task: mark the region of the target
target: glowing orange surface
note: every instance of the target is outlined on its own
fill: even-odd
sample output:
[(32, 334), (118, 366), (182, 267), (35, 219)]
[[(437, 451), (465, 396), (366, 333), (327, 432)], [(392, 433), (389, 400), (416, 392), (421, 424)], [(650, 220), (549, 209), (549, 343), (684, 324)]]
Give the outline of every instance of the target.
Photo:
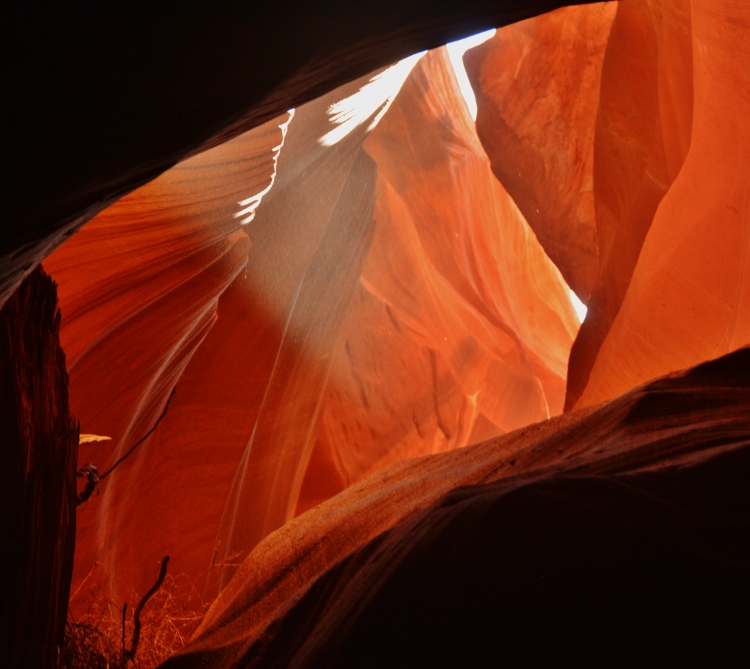
[[(273, 148), (281, 142), (280, 118), (239, 139), (187, 161), (107, 209), (45, 261), (45, 268), (58, 280), (63, 321), (61, 340), (68, 356), (71, 402), (75, 416), (95, 433), (113, 437), (113, 441), (81, 446), (78, 463), (95, 462), (101, 474), (152, 428), (174, 386), (217, 319), (217, 301), (246, 265), (249, 239), (234, 216), (238, 201), (267, 187), (273, 173)], [(176, 512), (194, 511), (193, 498), (166, 473), (189, 463), (190, 424), (176, 446), (179, 466), (152, 441), (140, 448), (113, 473), (102, 487), (103, 492), (78, 509), (78, 538), (73, 593), (85, 577), (89, 586), (107, 579), (126, 585), (117, 592), (120, 599), (130, 595), (131, 586), (143, 592), (140, 577), (151, 580), (151, 558), (164, 556), (163, 548), (178, 531), (170, 510), (175, 501)], [(190, 396), (184, 383), (159, 430), (170, 433), (170, 423)], [(170, 485), (174, 499), (165, 498), (152, 481), (160, 479)], [(84, 589), (78, 605), (86, 606)], [(178, 567), (182, 556), (175, 555)]]
[[(660, 123), (663, 130), (663, 182), (670, 185), (651, 220), (622, 305), (603, 342), (578, 405), (591, 404), (616, 395), (637, 384), (670, 371), (696, 364), (750, 343), (750, 202), (747, 173), (750, 156), (750, 130), (746, 121), (750, 116), (750, 47), (747, 36), (750, 25), (750, 8), (738, 3), (700, 1), (688, 3), (662, 3), (671, 10), (653, 16), (660, 39), (660, 74), (667, 72), (659, 87)], [(681, 59), (690, 50), (684, 46), (685, 26), (692, 26), (692, 80)]]
[(598, 270), (598, 249), (593, 177), (595, 120), (598, 113), (602, 62), (617, 4), (609, 3), (564, 8), (501, 28), (489, 42), (468, 52), (465, 58), (468, 75), (477, 94), (477, 131), (491, 161), (494, 173), (512, 196), (547, 252), (560, 269), (571, 288), (585, 302), (593, 290)]
[[(104, 212), (48, 259), (46, 266), (60, 284), (64, 347), (70, 352), (72, 404), (86, 431), (111, 436), (114, 441), (81, 446), (81, 463), (94, 461), (102, 472), (150, 429), (175, 385), (176, 393), (156, 432), (101, 485), (101, 492), (81, 507), (73, 608), (80, 611), (101, 588), (119, 603), (150, 585), (154, 564), (167, 553), (174, 573), (187, 573), (211, 599), (243, 558), (262, 538), (304, 510), (396, 460), (462, 447), (562, 411), (567, 357), (578, 325), (563, 281), (512, 200), (493, 175), (459, 91), (445, 50), (428, 53), (416, 66), (389, 111), (371, 132), (366, 123), (329, 148), (318, 141), (330, 128), (328, 106), (360, 89), (365, 78), (295, 111), (279, 151), (286, 116), (185, 162)], [(247, 226), (240, 226), (238, 203), (267, 188), (276, 167), (276, 180)]]
[[(457, 88), (445, 51), (431, 52), (419, 63), (385, 117), (364, 143), (365, 150), (377, 163), (378, 175), (374, 239), (337, 350), (314, 458), (318, 478), (326, 468), (331, 480), (348, 484), (379, 467), (399, 459), (463, 446), (561, 412), (567, 352), (577, 325), (564, 284), (510, 198), (493, 177)], [(310, 477), (310, 500), (304, 507), (315, 501), (313, 487), (321, 484)]]
[(566, 408), (575, 406), (585, 389), (601, 347), (623, 303), (643, 244), (661, 200), (680, 171), (689, 147), (693, 110), (693, 45), (691, 31), (691, 8), (688, 0), (635, 0), (618, 4), (603, 64), (599, 110), (597, 115), (594, 152), (594, 189), (599, 257), (599, 270), (596, 285), (588, 303), (589, 311), (572, 350), (569, 368)]

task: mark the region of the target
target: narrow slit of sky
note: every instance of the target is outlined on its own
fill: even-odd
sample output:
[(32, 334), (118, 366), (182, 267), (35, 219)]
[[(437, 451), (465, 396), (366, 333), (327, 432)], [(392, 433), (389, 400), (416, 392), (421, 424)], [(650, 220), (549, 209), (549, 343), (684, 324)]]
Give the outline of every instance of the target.
[(476, 120), (477, 110), (477, 103), (463, 63), (463, 55), (467, 50), (485, 42), (495, 35), (496, 29), (491, 29), (448, 44), (446, 45), (453, 68), (461, 91), (470, 113), (473, 120)]

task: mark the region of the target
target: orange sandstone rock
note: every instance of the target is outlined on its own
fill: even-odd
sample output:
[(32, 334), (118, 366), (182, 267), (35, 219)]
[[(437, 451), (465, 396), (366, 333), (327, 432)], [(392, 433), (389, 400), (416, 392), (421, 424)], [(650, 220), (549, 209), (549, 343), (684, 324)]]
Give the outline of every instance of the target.
[[(750, 9), (741, 3), (700, 1), (691, 3), (694, 104), (689, 150), (680, 170), (653, 217), (624, 300), (596, 358), (589, 380), (577, 405), (593, 404), (673, 369), (695, 364), (745, 345), (750, 341), (750, 197), (748, 170), (750, 159), (750, 44), (747, 37), (750, 26)], [(675, 106), (664, 109), (659, 119), (663, 128), (688, 128), (684, 109)], [(671, 50), (663, 54), (670, 63), (677, 60), (674, 41)], [(673, 12), (664, 14), (664, 26), (675, 16)], [(680, 81), (672, 81), (671, 90), (679, 90)]]
[[(621, 614), (633, 628), (647, 627), (664, 612), (681, 635), (698, 619), (732, 621), (731, 615), (745, 611), (747, 540), (737, 538), (737, 528), (746, 526), (750, 512), (744, 493), (744, 474), (750, 465), (748, 416), (750, 348), (656, 381), (599, 406), (581, 409), (468, 448), (393, 464), (283, 526), (256, 547), (209, 611), (191, 643), (164, 667), (190, 667), (198, 660), (211, 669), (252, 666), (318, 666), (340, 658), (354, 627), (367, 628), (365, 613), (396, 570), (414, 558), (420, 565), (462, 563), (459, 573), (447, 568), (431, 574), (427, 588), (400, 602), (406, 608), (434, 608), (435, 620), (453, 623), (431, 642), (441, 648), (470, 648), (463, 636), (466, 616), (474, 622), (479, 606), (486, 621), (500, 619), (514, 631), (498, 648), (496, 627), (464, 630), (476, 636), (478, 657), (487, 652), (502, 658), (518, 634), (565, 631), (565, 640), (586, 641), (582, 648), (588, 658), (591, 626), (608, 625)], [(409, 658), (430, 656), (430, 643), (422, 642), (420, 618), (413, 618), (394, 629), (382, 618), (370, 628), (361, 662), (368, 666), (367, 654), (405, 652)], [(474, 589), (458, 610), (447, 605), (450, 592), (472, 582), (472, 561), (486, 588), (514, 590), (515, 578), (523, 578), (517, 607), (504, 607), (496, 600), (482, 604), (482, 594)], [(477, 522), (487, 510), (486, 495), (510, 501), (493, 520), (506, 530), (500, 534)], [(559, 616), (565, 611), (589, 624), (567, 628)], [(686, 572), (716, 584), (710, 589), (683, 578)], [(606, 540), (588, 546), (586, 537), (604, 528)], [(395, 588), (409, 588), (419, 575), (419, 567)], [(493, 560), (487, 563), (475, 542), (493, 549)], [(522, 501), (527, 493), (546, 502), (542, 507)], [(593, 550), (601, 562), (581, 569)], [(561, 584), (567, 596), (545, 600)], [(610, 592), (624, 608), (605, 606)], [(437, 657), (436, 666), (455, 666), (456, 662)], [(555, 614), (534, 605), (539, 600), (552, 606)], [(566, 569), (556, 573), (555, 559), (565, 560)], [(385, 611), (385, 616), (398, 617), (398, 605)], [(727, 484), (718, 492), (710, 486), (719, 479)], [(456, 511), (463, 509), (460, 523), (450, 522)], [(447, 533), (446, 541), (436, 546), (431, 540)], [(704, 596), (716, 606), (701, 608)], [(724, 518), (729, 507), (740, 515)], [(523, 603), (531, 590), (536, 600)], [(470, 550), (468, 565), (460, 557)], [(340, 666), (360, 666), (351, 660)], [(639, 551), (649, 548), (645, 561)], [(633, 583), (622, 591), (619, 583)]]
[(617, 3), (606, 3), (564, 8), (501, 28), (491, 40), (465, 54), (466, 69), (477, 97), (477, 132), (490, 158), (493, 171), (515, 201), (549, 255), (573, 290), (585, 303), (593, 289), (598, 271), (598, 250), (593, 183), (595, 122), (598, 109), (602, 63)]
[[(280, 213), (240, 224), (249, 215), (240, 202), (269, 188), (274, 174), (277, 152), (289, 114), (273, 122), (194, 158), (123, 200), (120, 209), (106, 212), (51, 259), (49, 264), (77, 289), (67, 303), (76, 318), (65, 321), (72, 347), (77, 333), (92, 337), (99, 362), (106, 360), (107, 384), (95, 365), (82, 366), (72, 389), (92, 431), (112, 436), (119, 449), (113, 454), (111, 445), (91, 446), (81, 457), (105, 469), (152, 426), (174, 384), (178, 387), (168, 412), (153, 435), (101, 485), (102, 494), (80, 508), (82, 522), (74, 588), (85, 582), (73, 606), (84, 607), (89, 586), (103, 587), (112, 600), (119, 602), (151, 585), (153, 561), (169, 552), (171, 570), (195, 581), (217, 583), (222, 569), (211, 565), (237, 562), (228, 549), (228, 534), (216, 531), (242, 500), (230, 496), (232, 480), (252, 445), (255, 456), (263, 451), (256, 427), (269, 419), (310, 430), (309, 424), (285, 420), (300, 391), (302, 401), (323, 394), (325, 377), (316, 386), (311, 372), (317, 359), (309, 348), (319, 344), (312, 336), (301, 341), (300, 332), (329, 323), (328, 313), (311, 308), (319, 302), (317, 293), (301, 301), (298, 286), (310, 269), (341, 187), (357, 154), (345, 147), (312, 172), (328, 176), (328, 188), (302, 188), (294, 196), (322, 196), (325, 207), (304, 206), (304, 202), (287, 199)], [(98, 283), (95, 273), (78, 273), (74, 261), (87, 251), (94, 257), (104, 249), (100, 267), (115, 274), (128, 311), (121, 317), (116, 299), (107, 301), (115, 315), (140, 335), (140, 342), (87, 331), (87, 321), (96, 326), (97, 292), (111, 285)], [(297, 112), (298, 132), (290, 138), (291, 157), (284, 178), (311, 167), (324, 153), (317, 140), (329, 123), (325, 109), (341, 92), (312, 104), (311, 113)], [(162, 401), (149, 414), (130, 416), (133, 393), (124, 393), (113, 378), (126, 387), (143, 385)], [(194, 269), (198, 257), (237, 259), (222, 282), (210, 282), (211, 274)], [(300, 373), (293, 379), (276, 366), (281, 346)], [(196, 310), (207, 326), (193, 342), (181, 334), (193, 326)], [(323, 245), (324, 262), (340, 265), (339, 249)], [(246, 511), (259, 520), (269, 498), (258, 494), (258, 503)], [(140, 424), (123, 437), (114, 418), (123, 422), (140, 418)], [(154, 268), (138, 266), (146, 251), (161, 263)], [(167, 382), (160, 381), (170, 355), (178, 356), (182, 367), (167, 367)], [(310, 213), (297, 228), (289, 218), (289, 211)], [(154, 274), (151, 282), (134, 279), (142, 272)], [(278, 494), (279, 507), (286, 509), (287, 496)], [(281, 393), (282, 404), (264, 401)], [(170, 299), (154, 300), (160, 288)], [(321, 127), (312, 127), (305, 118), (312, 116)], [(320, 273), (311, 288), (321, 290)], [(298, 433), (286, 430), (291, 444)], [(192, 518), (189, 529), (182, 527), (186, 518)], [(88, 241), (83, 252), (75, 244)], [(91, 311), (76, 311), (80, 303)]]
[(300, 511), (385, 464), (404, 458), (460, 447), (560, 412), (567, 355), (577, 324), (564, 283), (505, 190), (494, 179), (457, 85), (445, 50), (429, 52), (415, 68), (386, 115), (365, 141), (365, 150), (376, 161), (378, 176), (374, 238), (333, 364), (321, 426), (300, 502)]
[[(45, 261), (45, 267), (59, 281), (62, 318), (61, 339), (69, 360), (71, 404), (88, 431), (113, 437), (111, 442), (84, 445), (80, 450), (80, 463), (95, 462), (101, 475), (147, 433), (163, 410), (169, 394), (215, 321), (218, 299), (246, 265), (249, 241), (236, 214), (242, 207), (237, 203), (270, 187), (274, 172), (275, 149), (282, 142), (284, 116), (265, 126), (181, 164), (101, 213)], [(149, 556), (162, 549), (158, 544), (147, 550), (148, 527), (158, 528), (158, 504), (139, 488), (159, 490), (156, 480), (170, 481), (170, 467), (158, 470), (152, 443), (146, 442), (112, 473), (98, 495), (79, 508), (79, 532), (74, 591), (96, 563), (116, 581), (140, 584), (137, 572), (143, 568), (151, 579)], [(172, 486), (174, 496), (160, 497), (160, 502), (169, 505), (182, 498)], [(177, 453), (182, 445), (179, 440), (172, 447)], [(121, 599), (130, 593), (119, 591)]]
[[(577, 327), (565, 284), (508, 194), (494, 177), (461, 98), (446, 54), (441, 50), (424, 56), (377, 127), (366, 121), (330, 147), (320, 140), (331, 130), (329, 105), (359, 90), (370, 78), (351, 84), (284, 117), (187, 161), (102, 214), (48, 260), (48, 268), (62, 284), (63, 340), (70, 349), (73, 404), (87, 431), (112, 436), (114, 441), (83, 446), (81, 458), (106, 470), (153, 426), (174, 386), (176, 393), (156, 432), (101, 485), (101, 491), (80, 508), (80, 537), (74, 586), (80, 608), (89, 586), (103, 587), (117, 603), (150, 585), (154, 562), (169, 553), (170, 568), (195, 580), (211, 598), (231, 576), (238, 561), (264, 537), (304, 510), (387, 464), (400, 459), (460, 447), (562, 411), (567, 355)], [(241, 227), (256, 194), (267, 190), (253, 220)]]
[[(299, 109), (280, 160), (278, 182), (259, 212), (248, 276), (267, 308), (279, 314), (283, 335), (257, 420), (228, 497), (216, 541), (218, 559), (245, 554), (265, 535), (298, 513), (394, 460), (457, 447), (560, 411), (565, 362), (576, 324), (564, 284), (505, 192), (494, 179), (468, 119), (445, 54), (438, 52), (427, 55), (416, 67), (390, 109), (366, 140), (362, 154), (363, 126), (325, 151), (319, 144), (326, 105)], [(371, 223), (355, 229), (357, 206), (369, 190), (373, 199)], [(377, 169), (377, 182), (363, 174), (369, 159)], [(348, 262), (364, 264), (359, 272), (350, 273)], [(532, 286), (530, 293), (513, 292), (517, 285)]]
[(618, 4), (617, 15), (613, 24), (604, 61), (594, 149), (594, 187), (599, 258), (599, 272), (596, 285), (588, 304), (588, 313), (571, 352), (569, 368), (566, 407), (575, 406), (585, 389), (600, 350), (625, 298), (642, 246), (661, 200), (679, 173), (689, 147), (693, 112), (693, 45), (691, 39), (691, 4), (686, 1), (635, 0)]

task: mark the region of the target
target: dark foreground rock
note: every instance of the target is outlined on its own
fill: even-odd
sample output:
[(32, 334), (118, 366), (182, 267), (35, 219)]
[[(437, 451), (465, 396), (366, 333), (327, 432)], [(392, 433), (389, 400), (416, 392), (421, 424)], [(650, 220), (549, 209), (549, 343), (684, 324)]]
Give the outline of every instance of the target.
[[(262, 542), (216, 602), (191, 645), (164, 667), (236, 667), (599, 666), (660, 664), (734, 666), (748, 650), (745, 631), (750, 620), (750, 497), (746, 494), (750, 466), (750, 348), (648, 384), (595, 409), (570, 414), (475, 447), (399, 465), (364, 482), (359, 491), (347, 491), (323, 505), (324, 510), (303, 515)], [(362, 534), (357, 532), (388, 505), (405, 507), (430, 496), (445, 476), (464, 484), (354, 548)], [(315, 579), (311, 562), (328, 565)], [(305, 534), (315, 537), (315, 546), (306, 546)], [(297, 585), (283, 585), (291, 576)], [(404, 482), (409, 492), (396, 490)], [(327, 523), (325, 535), (315, 535)]]
[(63, 638), (72, 573), (75, 542), (76, 464), (78, 441), (78, 426), (68, 410), (68, 378), (64, 355), (59, 342), (60, 317), (55, 283), (37, 267), (0, 311), (0, 510), (0, 580), (3, 586), (0, 601), (0, 667), (56, 667), (58, 647)]

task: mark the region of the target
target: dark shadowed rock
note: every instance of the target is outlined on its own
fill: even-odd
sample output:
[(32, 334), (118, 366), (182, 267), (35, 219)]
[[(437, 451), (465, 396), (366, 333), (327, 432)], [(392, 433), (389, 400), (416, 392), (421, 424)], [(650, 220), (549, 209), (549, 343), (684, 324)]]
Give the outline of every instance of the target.
[[(744, 632), (750, 619), (746, 604), (750, 591), (750, 506), (745, 486), (750, 470), (750, 348), (644, 386), (593, 410), (577, 412), (462, 451), (424, 458), (420, 463), (402, 463), (329, 501), (321, 513), (301, 517), (262, 543), (216, 602), (191, 645), (164, 667), (252, 667), (571, 666), (648, 662), (652, 658), (727, 664), (747, 641)], [(392, 520), (398, 518), (398, 505), (413, 512), (403, 520), (382, 525), (361, 543), (362, 529), (390, 504)], [(458, 487), (415, 512), (444, 482), (451, 478)], [(327, 525), (325, 537), (306, 550), (304, 533), (313, 534)], [(320, 577), (311, 577), (315, 561), (329, 564)], [(284, 582), (298, 580), (290, 590)]]
[(75, 545), (76, 463), (78, 440), (78, 426), (68, 410), (68, 378), (64, 356), (58, 337), (60, 320), (55, 283), (38, 267), (24, 282), (0, 312), (0, 517), (2, 593), (0, 600), (0, 664), (4, 667), (55, 667), (66, 619)]

